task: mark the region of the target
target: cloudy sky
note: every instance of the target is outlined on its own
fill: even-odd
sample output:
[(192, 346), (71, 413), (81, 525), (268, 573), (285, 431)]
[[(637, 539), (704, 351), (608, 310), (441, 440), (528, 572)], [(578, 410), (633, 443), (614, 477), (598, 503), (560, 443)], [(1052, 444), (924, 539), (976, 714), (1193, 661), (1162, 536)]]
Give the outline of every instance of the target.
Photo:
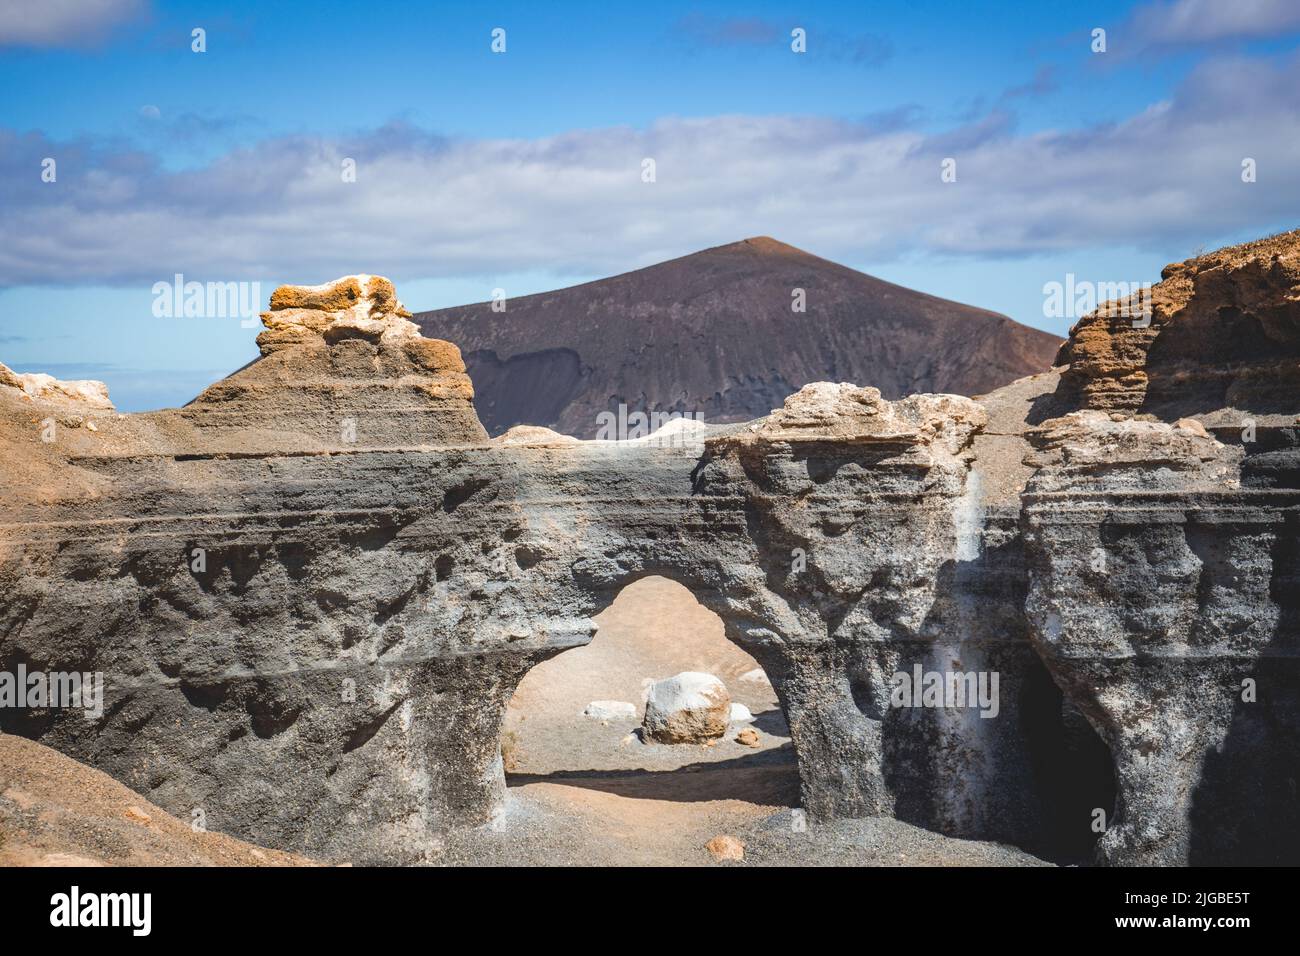
[[(513, 296), (585, 281), (753, 235), (768, 235), (903, 285), (1003, 312), (1063, 335), (1070, 319), (1043, 316), (1046, 281), (1157, 281), (1161, 266), (1208, 248), (1300, 226), (1300, 0), (1173, 0), (1049, 3), (912, 0), (894, 3), (593, 3), (198, 3), (139, 0), (0, 0), (0, 361), (20, 370), (104, 379), (123, 410), (179, 404), (256, 354), (255, 331), (234, 318), (156, 318), (155, 282), (259, 282), (263, 302), (277, 283), (315, 283), (356, 271), (390, 275), (413, 310), (484, 300), (499, 286)], [(956, 182), (941, 180), (943, 160), (955, 159)], [(1242, 182), (1244, 159), (1254, 159), (1256, 182)], [(806, 53), (792, 51), (793, 30), (806, 34)], [(496, 28), (504, 30), (505, 52), (491, 49)], [(645, 159), (655, 160), (654, 182), (642, 179)]]

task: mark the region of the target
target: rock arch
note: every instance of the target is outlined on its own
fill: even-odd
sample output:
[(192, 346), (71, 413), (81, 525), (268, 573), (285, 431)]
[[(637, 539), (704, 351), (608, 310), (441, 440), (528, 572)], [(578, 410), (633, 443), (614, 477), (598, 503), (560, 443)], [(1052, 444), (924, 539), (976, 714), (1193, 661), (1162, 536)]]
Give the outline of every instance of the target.
[[(201, 809), (212, 827), (267, 845), (360, 862), (430, 861), (449, 828), (491, 820), (505, 796), (497, 734), (504, 705), (530, 666), (591, 639), (593, 616), (629, 578), (656, 573), (684, 581), (767, 670), (786, 712), (798, 760), (802, 803), (811, 819), (888, 813), (950, 834), (1033, 844), (1042, 837), (1053, 791), (1041, 778), (1043, 736), (1025, 730), (1063, 721), (1061, 694), (1106, 740), (1114, 754), (1123, 824), (1101, 842), (1104, 862), (1207, 860), (1238, 852), (1204, 837), (1205, 822), (1239, 804), (1218, 797), (1225, 761), (1207, 761), (1205, 749), (1225, 740), (1248, 766), (1268, 766), (1295, 728), (1296, 442), (1294, 424), (1275, 415), (1276, 390), (1294, 389), (1294, 368), (1273, 354), (1249, 372), (1243, 402), (1264, 394), (1260, 450), (1233, 443), (1234, 412), (1212, 427), (1134, 419), (1132, 408), (1168, 405), (1105, 362), (1121, 336), (1126, 356), (1236, 281), (1288, 349), (1297, 324), (1294, 234), (1182, 268), (1157, 290), (1151, 328), (1107, 330), (1099, 313), (1076, 328), (1069, 375), (1037, 375), (977, 401), (937, 394), (884, 402), (876, 389), (823, 383), (806, 386), (768, 417), (746, 424), (673, 430), (630, 442), (580, 442), (528, 427), (490, 441), (474, 413), (470, 383), (455, 345), (421, 338), (387, 280), (367, 275), (275, 292), (259, 343), (263, 356), (175, 411), (117, 416), (98, 390), (1, 372), (0, 668), (101, 671), (108, 683), (104, 713), (0, 708), (0, 729), (34, 737), (108, 772), (182, 818)], [(1189, 697), (1188, 655), (1167, 654), (1170, 639), (1201, 648), (1225, 688), (1247, 667), (1267, 677), (1273, 730), (1263, 743), (1236, 729), (1254, 724), (1228, 699)], [(924, 672), (999, 674), (999, 718), (986, 720), (968, 706), (894, 707), (895, 676)], [(1153, 742), (1141, 708), (1153, 693), (1182, 700), (1182, 728), (1200, 728), (1154, 784), (1138, 755)], [(1160, 597), (1134, 618), (1129, 582), (1160, 581)], [(1178, 388), (1196, 383), (1180, 351)], [(1195, 787), (1195, 807), (1163, 798)], [(52, 443), (32, 423), (57, 422)], [(1123, 542), (1098, 529), (1132, 526)]]

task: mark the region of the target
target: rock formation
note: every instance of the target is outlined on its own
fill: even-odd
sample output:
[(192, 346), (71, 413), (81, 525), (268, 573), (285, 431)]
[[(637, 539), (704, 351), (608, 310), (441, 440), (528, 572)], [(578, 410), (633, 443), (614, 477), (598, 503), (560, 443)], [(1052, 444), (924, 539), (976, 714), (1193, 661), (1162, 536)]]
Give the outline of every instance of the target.
[(16, 398), (29, 401), (37, 399), (57, 404), (69, 404), (96, 410), (110, 410), (114, 407), (109, 400), (107, 388), (103, 382), (88, 380), (61, 381), (43, 373), (19, 374), (0, 363), (0, 389), (16, 390), (18, 394), (8, 393), (9, 400)]
[[(657, 573), (683, 582), (762, 666), (782, 703), (799, 763), (802, 805), (812, 822), (882, 814), (952, 835), (1002, 840), (1072, 859), (1089, 852), (1098, 813), (1105, 829), (1094, 851), (1102, 863), (1300, 862), (1295, 770), (1300, 719), (1300, 490), (1296, 430), (1300, 304), (1293, 285), (1300, 235), (1292, 234), (1170, 267), (1140, 341), (1126, 318), (1085, 318), (1062, 354), (1073, 363), (979, 398), (919, 394), (888, 402), (876, 388), (817, 382), (759, 421), (702, 428), (687, 441), (576, 441), (533, 429), (490, 440), (475, 416), (470, 383), (455, 346), (415, 335), (387, 280), (364, 276), (274, 293), (259, 358), (182, 409), (132, 416), (86, 407), (79, 426), (42, 442), (41, 421), (70, 413), (67, 396), (0, 383), (0, 495), (0, 670), (103, 672), (104, 711), (0, 707), (0, 730), (27, 735), (103, 770), (182, 819), (202, 808), (213, 830), (327, 860), (430, 861), (450, 830), (509, 817), (498, 739), (505, 702), (532, 665), (591, 640), (594, 616), (630, 581)], [(1212, 316), (1261, 333), (1230, 362), (1190, 350)]]

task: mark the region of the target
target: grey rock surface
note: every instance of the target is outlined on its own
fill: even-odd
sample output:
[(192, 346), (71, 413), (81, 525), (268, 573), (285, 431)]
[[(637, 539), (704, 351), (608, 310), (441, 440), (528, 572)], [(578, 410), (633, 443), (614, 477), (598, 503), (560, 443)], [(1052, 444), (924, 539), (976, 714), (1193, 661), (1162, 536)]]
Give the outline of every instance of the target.
[[(1300, 484), (1293, 480), (1297, 442), (1275, 416), (1286, 399), (1258, 377), (1232, 413), (1264, 394), (1270, 411), (1257, 446), (1231, 440), (1233, 429), (1079, 404), (1079, 389), (1046, 372), (978, 400), (931, 394), (886, 402), (875, 388), (818, 382), (791, 395), (773, 415), (748, 423), (673, 432), (671, 441), (579, 442), (536, 429), (490, 441), (474, 413), (472, 389), (456, 346), (416, 335), (387, 280), (359, 275), (321, 288), (276, 290), (258, 361), (215, 385), (184, 409), (121, 416), (91, 389), (31, 388), (0, 378), (0, 671), (103, 673), (103, 713), (73, 708), (0, 706), (0, 729), (30, 737), (106, 772), (182, 820), (201, 812), (211, 830), (323, 859), (399, 863), (441, 860), (449, 833), (505, 819), (507, 799), (499, 739), (505, 705), (531, 666), (592, 639), (594, 618), (628, 582), (655, 574), (682, 582), (764, 668), (782, 707), (798, 762), (802, 809), (812, 823), (882, 816), (954, 837), (1014, 843), (1037, 854), (1076, 859), (1093, 853), (1095, 810), (1104, 822), (1095, 857), (1105, 863), (1300, 862), (1296, 777), (1300, 720)], [(1295, 327), (1300, 299), (1282, 289), (1267, 308), (1272, 330)]]

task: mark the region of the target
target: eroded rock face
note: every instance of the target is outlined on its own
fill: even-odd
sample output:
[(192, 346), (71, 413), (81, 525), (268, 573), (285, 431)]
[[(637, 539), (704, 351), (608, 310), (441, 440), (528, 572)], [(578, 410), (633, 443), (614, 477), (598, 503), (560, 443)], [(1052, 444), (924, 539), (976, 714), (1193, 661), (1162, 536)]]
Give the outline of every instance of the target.
[(1062, 380), (1075, 405), (1107, 411), (1151, 412), (1168, 421), (1193, 415), (1213, 427), (1223, 424), (1239, 427), (1243, 417), (1275, 423), (1269, 416), (1280, 416), (1282, 424), (1294, 423), (1294, 395), (1300, 388), (1300, 239), (1299, 230), (1218, 251), (1166, 267), (1150, 293), (1150, 318), (1117, 316), (1114, 309), (1101, 308), (1076, 323), (1056, 362), (1070, 365)]
[(1238, 488), (1242, 453), (1221, 444), (1195, 419), (1181, 419), (1171, 424), (1153, 420), (1139, 420), (1116, 413), (1086, 410), (1050, 420), (1028, 434), (1038, 450), (1026, 459), (1036, 470), (1027, 486), (1029, 491), (1165, 491)]
[[(107, 685), (104, 713), (0, 708), (0, 729), (32, 737), (106, 771), (181, 819), (202, 808), (210, 829), (328, 860), (434, 862), (449, 828), (492, 821), (508, 809), (498, 739), (505, 702), (532, 665), (592, 639), (594, 617), (633, 579), (659, 573), (684, 583), (772, 678), (798, 755), (803, 806), (811, 820), (884, 814), (955, 835), (1052, 848), (1067, 830), (1083, 853), (1097, 807), (1107, 816), (1099, 857), (1107, 862), (1300, 861), (1294, 789), (1300, 696), (1294, 668), (1300, 636), (1300, 508), (1281, 419), (1261, 424), (1273, 446), (1255, 449), (1210, 415), (1163, 418), (1080, 392), (1073, 368), (1025, 379), (980, 400), (927, 394), (887, 403), (874, 388), (820, 382), (800, 390), (768, 418), (733, 426), (679, 426), (638, 441), (576, 441), (538, 429), (487, 440), (456, 346), (416, 336), (387, 280), (359, 275), (322, 286), (276, 290), (258, 361), (213, 386), (185, 409), (139, 415), (84, 412), (97, 429), (69, 428), (43, 443), (38, 425), (68, 403), (0, 381), (0, 501), (0, 669), (103, 671)], [(1153, 357), (1180, 320), (1171, 312), (1148, 344)], [(1279, 299), (1269, 329), (1286, 329), (1295, 316)], [(933, 678), (950, 696), (921, 693)]]
[(205, 451), (270, 452), (371, 448), (384, 446), (482, 444), (487, 438), (472, 408), (473, 390), (458, 349), (453, 344), (423, 338), (398, 299), (389, 279), (361, 274), (314, 287), (286, 286), (273, 292), (270, 311), (261, 315), (266, 329), (257, 337), (262, 358), (210, 387), (178, 414), (204, 432), (199, 442)]
[[(1283, 863), (1300, 859), (1300, 819), (1294, 790), (1300, 696), (1300, 671), (1297, 667), (1297, 578), (1300, 537), (1300, 497), (1293, 492), (1241, 491), (1224, 475), (1240, 454), (1182, 426), (1129, 422), (1123, 461), (1114, 459), (1114, 424), (1104, 415), (1095, 430), (1065, 425), (1076, 453), (1068, 461), (1050, 460), (1036, 475), (1024, 509), (1032, 579), (1027, 609), (1035, 645), (1065, 693), (1100, 732), (1114, 758), (1119, 796), (1115, 808), (1101, 807), (1107, 827), (1097, 849), (1103, 861), (1120, 864)], [(1042, 436), (1047, 443), (1059, 440), (1060, 426)]]
[(1026, 459), (1036, 469), (1023, 504), (1031, 587), (1026, 605), (1033, 641), (1059, 686), (1106, 742), (1115, 763), (1118, 794), (1097, 849), (1100, 861), (1119, 864), (1296, 863), (1300, 858), (1296, 731), (1300, 714), (1300, 499), (1293, 424), (1300, 405), (1300, 299), (1296, 298), (1300, 234), (1290, 233), (1165, 268), (1165, 281), (1156, 286), (1152, 327), (1142, 330), (1100, 312), (1080, 321), (1062, 355), (1071, 361), (1055, 400), (1089, 405), (1030, 433), (1038, 449)]

